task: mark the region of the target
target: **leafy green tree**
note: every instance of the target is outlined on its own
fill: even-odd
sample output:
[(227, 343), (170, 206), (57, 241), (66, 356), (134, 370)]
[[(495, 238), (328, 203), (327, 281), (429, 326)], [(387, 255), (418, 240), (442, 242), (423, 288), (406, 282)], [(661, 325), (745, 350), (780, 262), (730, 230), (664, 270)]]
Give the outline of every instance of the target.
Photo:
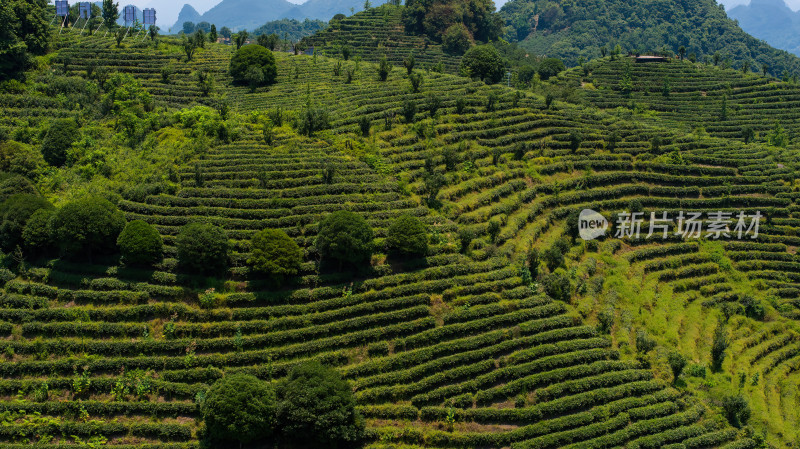
[(749, 403), (741, 394), (726, 396), (721, 403), (726, 417), (731, 425), (738, 428), (745, 426), (751, 417), (751, 411)]
[(470, 48), (473, 43), (473, 38), (466, 26), (462, 23), (457, 23), (452, 25), (446, 30), (442, 39), (442, 47), (444, 51), (453, 55), (462, 55)]
[(91, 196), (87, 196), (67, 203), (56, 212), (51, 221), (52, 234), (55, 241), (65, 256), (74, 257), (84, 255), (90, 257), (96, 253), (110, 252), (115, 249), (117, 238), (125, 225), (125, 219), (123, 214), (116, 206), (106, 199)]
[(423, 82), (423, 74), (415, 72), (408, 75), (412, 93), (418, 93)]
[(388, 229), (386, 241), (389, 247), (393, 250), (406, 255), (411, 255), (424, 256), (427, 252), (429, 238), (427, 228), (418, 218), (406, 214), (395, 219)]
[(712, 369), (715, 371), (721, 371), (725, 356), (725, 352), (728, 348), (729, 342), (725, 328), (724, 323), (719, 323), (715, 331), (712, 343), (711, 353), (712, 359)]
[(25, 249), (36, 252), (41, 252), (47, 250), (53, 245), (52, 232), (50, 224), (52, 218), (55, 213), (55, 209), (51, 208), (42, 208), (34, 212), (27, 221), (22, 233), (22, 239)]
[(679, 378), (683, 370), (687, 364), (686, 358), (680, 353), (676, 351), (672, 351), (668, 356), (668, 362), (671, 370), (673, 374), (673, 384), (675, 384)]
[(463, 57), (461, 63), (461, 70), (473, 77), (477, 77), (489, 84), (499, 82), (503, 77), (505, 70), (505, 64), (497, 49), (491, 45), (478, 45), (469, 49)]
[(358, 264), (368, 260), (372, 253), (372, 241), (374, 237), (373, 231), (367, 222), (362, 216), (352, 212), (343, 210), (332, 213), (323, 218), (319, 224), (319, 230), (315, 243), (316, 247), (324, 259), (330, 259), (338, 261), (340, 265), (344, 263)]
[(226, 26), (223, 26), (220, 30), (219, 32), (222, 37), (226, 39), (230, 39), (232, 35), (231, 29)]
[(257, 37), (257, 44), (262, 46), (270, 50), (270, 51), (274, 51), (280, 41), (280, 37), (277, 34), (273, 33), (271, 34), (262, 34)]
[(235, 44), (237, 51), (241, 49), (245, 44), (246, 43), (249, 36), (249, 33), (245, 30), (243, 30), (238, 33), (233, 35), (232, 38)]
[(18, 77), (31, 66), (32, 60), (31, 56), (44, 54), (48, 50), (50, 31), (47, 17), (51, 14), (46, 11), (48, 2), (44, 0), (5, 0), (0, 3), (0, 80)]
[(277, 67), (273, 53), (261, 45), (248, 45), (236, 51), (231, 59), (230, 66), (230, 73), (236, 83), (241, 84), (252, 83), (252, 79), (248, 78), (248, 72), (252, 68), (260, 70), (263, 74), (263, 80), (259, 81), (259, 85), (266, 85), (274, 83), (277, 77)]
[(413, 52), (403, 58), (403, 64), (407, 71), (408, 76), (412, 73), (415, 66), (415, 58)]
[(119, 3), (115, 3), (111, 0), (103, 0), (102, 7), (102, 15), (104, 27), (108, 30), (113, 30), (117, 25), (116, 23), (119, 18)]
[(561, 72), (565, 70), (564, 63), (560, 59), (554, 58), (546, 58), (538, 64), (537, 72), (542, 80), (547, 80)]
[(378, 77), (380, 81), (386, 81), (392, 69), (392, 65), (389, 62), (385, 54), (381, 59), (378, 68)]
[(572, 288), (572, 284), (566, 272), (562, 269), (558, 269), (543, 278), (542, 283), (545, 293), (555, 300), (566, 302), (570, 301)]
[(316, 132), (325, 130), (331, 128), (329, 111), (324, 107), (312, 105), (309, 101), (303, 110), (300, 115), (298, 123), (298, 131), (301, 135), (310, 136), (314, 135)]
[(251, 254), (247, 262), (255, 271), (269, 274), (277, 280), (281, 280), (284, 276), (297, 274), (301, 266), (303, 253), (298, 244), (282, 230), (274, 229), (265, 229), (255, 234), (251, 241)]
[(9, 141), (0, 142), (0, 171), (3, 172), (18, 174), (28, 178), (34, 178), (45, 164), (45, 161), (41, 153), (32, 147), (32, 146), (9, 140)]
[(503, 21), (495, 12), (494, 2), (490, 0), (406, 0), (406, 5), (402, 13), (402, 19), (407, 32), (417, 34), (426, 34), (429, 38), (440, 41), (447, 30), (454, 24), (463, 24), (477, 41), (488, 42), (497, 39), (502, 31)]
[(210, 31), (208, 35), (208, 39), (210, 43), (216, 43), (218, 38), (218, 34), (217, 29), (215, 24), (212, 24), (211, 27)]
[(648, 335), (646, 331), (639, 329), (636, 334), (636, 348), (639, 353), (645, 354), (652, 350), (656, 348), (656, 341)]
[(31, 216), (39, 209), (52, 209), (53, 207), (46, 199), (37, 195), (27, 194), (16, 194), (11, 196), (0, 204), (0, 249), (9, 252), (22, 242), (22, 235), (25, 227)]
[(78, 124), (72, 119), (56, 119), (51, 124), (42, 142), (42, 147), (41, 151), (44, 158), (47, 163), (53, 166), (59, 167), (65, 164), (68, 152), (78, 136), (79, 128)]
[(416, 104), (413, 100), (409, 99), (404, 102), (402, 110), (402, 114), (407, 124), (413, 123), (417, 112), (417, 108)]
[(163, 256), (163, 242), (161, 237), (157, 230), (151, 225), (141, 220), (136, 220), (128, 223), (120, 234), (117, 240), (117, 244), (125, 262), (132, 265), (141, 265), (148, 266), (160, 262)]
[(176, 239), (177, 254), (179, 263), (185, 268), (203, 273), (219, 273), (227, 267), (229, 247), (228, 237), (223, 229), (208, 223), (195, 222), (182, 226)]
[(216, 381), (208, 391), (201, 405), (200, 409), (209, 437), (219, 443), (234, 441), (244, 444), (273, 437), (276, 424), (277, 398), (272, 385), (253, 376), (245, 374), (229, 374)]
[(281, 431), (283, 440), (291, 447), (337, 448), (354, 447), (364, 438), (365, 421), (355, 408), (355, 399), (350, 385), (333, 369), (325, 367), (317, 361), (301, 363), (294, 367), (280, 384), (278, 390), (278, 427)]

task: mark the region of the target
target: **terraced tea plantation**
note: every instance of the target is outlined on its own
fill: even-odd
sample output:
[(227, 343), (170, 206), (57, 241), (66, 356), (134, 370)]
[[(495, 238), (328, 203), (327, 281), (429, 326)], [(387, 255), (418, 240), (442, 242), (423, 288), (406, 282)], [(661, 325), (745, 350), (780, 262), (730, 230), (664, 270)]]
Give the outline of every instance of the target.
[[(722, 448), (788, 447), (799, 439), (800, 281), (796, 155), (761, 138), (744, 144), (737, 131), (745, 125), (762, 134), (771, 117), (795, 137), (794, 113), (770, 105), (785, 104), (795, 87), (729, 71), (680, 63), (630, 66), (634, 93), (624, 98), (615, 82), (628, 67), (624, 61), (593, 63), (588, 75), (569, 71), (558, 82), (591, 82), (597, 89), (583, 89), (592, 109), (458, 76), (419, 70), (424, 81), (414, 90), (404, 67), (395, 67), (383, 82), (373, 61), (385, 53), (398, 66), (412, 46), (426, 66), (438, 63), (439, 49), (402, 37), (398, 9), (386, 5), (348, 19), (307, 41), (321, 51), (316, 56), (277, 54), (277, 83), (265, 88), (233, 87), (226, 68), (233, 48), (212, 43), (187, 62), (175, 40), (158, 47), (115, 47), (111, 38), (68, 36), (52, 62), (64, 69), (60, 79), (86, 76), (100, 67), (132, 75), (164, 110), (228, 103), (233, 138), (214, 140), (174, 172), (172, 189), (122, 196), (116, 203), (127, 219), (151, 223), (165, 241), (165, 259), (153, 269), (132, 268), (109, 256), (81, 262), (53, 259), (37, 260), (5, 283), (0, 300), (0, 348), (6, 360), (0, 365), (0, 445), (10, 448), (35, 447), (196, 448), (204, 434), (199, 405), (211, 385), (221, 377), (244, 372), (277, 385), (295, 365), (312, 359), (335, 368), (350, 384), (367, 429), (364, 448)], [(764, 215), (757, 239), (617, 239), (576, 239), (575, 214), (586, 207), (603, 213), (614, 225), (617, 212), (741, 212)], [(377, 251), (366, 270), (358, 274), (323, 267), (315, 243), (321, 218), (340, 209), (358, 213), (375, 232)], [(195, 220), (221, 226), (232, 243), (231, 266), (224, 277), (206, 277), (178, 267), (176, 241), (180, 227)], [(303, 250), (301, 272), (282, 289), (249, 272), (250, 238), (263, 228), (284, 230)], [(23, 104), (23, 95), (3, 94), (3, 128), (34, 126), (46, 117), (80, 115), (58, 92), (42, 91), (37, 105)], [(404, 214), (418, 217), (429, 229), (427, 256), (399, 261), (384, 251), (389, 226)], [(303, 135), (291, 124), (316, 107), (328, 111), (330, 128)], [(359, 35), (359, 20), (391, 22), (397, 33), (378, 36)], [(752, 415), (737, 424), (728, 406), (733, 397), (745, 397)], [(215, 95), (205, 97), (194, 76), (203, 67), (215, 77)], [(353, 51), (365, 61), (336, 59), (338, 44), (356, 41), (364, 44)], [(711, 123), (727, 83), (729, 120)], [(617, 109), (633, 101), (658, 112), (644, 115)], [(653, 91), (666, 76), (673, 81), (667, 98)], [(686, 367), (671, 369), (677, 353)], [(269, 140), (263, 117), (272, 117)]]
[(402, 7), (386, 4), (359, 13), (336, 22), (332, 22), (328, 28), (302, 40), (301, 45), (322, 55), (342, 58), (343, 48), (349, 50), (352, 58), (360, 58), (367, 61), (377, 62), (384, 56), (393, 64), (402, 67), (404, 59), (413, 54), (418, 68), (433, 69), (439, 67), (449, 73), (458, 73), (460, 58), (444, 53), (440, 45), (425, 36), (410, 35), (406, 33), (401, 19)]

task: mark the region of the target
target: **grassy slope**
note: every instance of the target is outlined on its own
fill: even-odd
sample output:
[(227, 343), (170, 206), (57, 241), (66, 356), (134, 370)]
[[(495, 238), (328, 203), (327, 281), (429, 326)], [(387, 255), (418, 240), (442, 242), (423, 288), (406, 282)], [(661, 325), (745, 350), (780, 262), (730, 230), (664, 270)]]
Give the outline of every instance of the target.
[[(110, 265), (57, 264), (35, 270), (30, 280), (16, 280), (6, 286), (1, 320), (11, 324), (4, 348), (15, 348), (3, 375), (4, 407), (61, 416), (60, 407), (84, 407), (91, 419), (87, 425), (78, 414), (36, 424), (42, 434), (109, 434), (116, 445), (172, 440), (177, 448), (194, 439), (194, 395), (221, 374), (217, 368), (280, 377), (291, 364), (311, 356), (338, 365), (354, 385), (377, 448), (391, 442), (428, 447), (448, 445), (504, 447), (516, 441), (522, 447), (629, 445), (656, 447), (681, 441), (687, 447), (722, 445), (738, 437), (715, 413), (721, 392), (737, 389), (728, 382), (747, 365), (748, 377), (761, 372), (760, 382), (745, 386), (757, 422), (767, 425), (771, 442), (793, 441), (796, 353), (795, 323), (769, 309), (769, 324), (736, 317), (727, 322), (732, 341), (724, 372), (703, 380), (687, 377), (677, 391), (667, 386), (666, 352), (677, 347), (696, 364), (709, 364), (709, 342), (721, 313), (706, 301), (726, 300), (718, 295), (752, 293), (763, 299), (792, 279), (774, 279), (771, 252), (793, 258), (793, 166), (777, 149), (639, 125), (596, 110), (559, 103), (548, 111), (542, 98), (446, 75), (427, 73), (421, 94), (411, 94), (402, 69), (395, 69), (387, 83), (375, 82), (375, 67), (363, 62), (353, 84), (333, 75), (334, 60), (279, 55), (279, 84), (256, 93), (227, 86), (224, 65), (229, 48), (213, 46), (192, 65), (214, 65), (219, 89), (245, 113), (279, 106), (298, 111), (307, 100), (330, 107), (335, 129), (308, 140), (284, 125), (273, 148), (262, 144), (259, 124), (244, 124), (242, 138), (185, 164), (177, 193), (121, 202), (129, 218), (143, 218), (157, 225), (174, 256), (171, 237), (189, 217), (208, 217), (225, 226), (235, 243), (237, 267), (246, 259), (248, 236), (264, 226), (281, 226), (308, 251), (301, 287), (276, 293), (235, 267), (226, 284), (178, 276), (171, 257), (155, 272), (139, 272)], [(636, 197), (646, 209), (726, 207), (767, 210), (776, 220), (763, 228), (763, 281), (753, 282), (741, 272), (751, 269), (736, 247), (703, 244), (672, 255), (643, 251), (655, 245), (602, 244), (595, 253), (584, 245), (574, 245), (566, 261), (577, 290), (569, 304), (554, 303), (520, 283), (518, 262), (532, 245), (544, 250), (562, 231), (567, 210), (587, 206), (613, 211), (625, 208)], [(342, 205), (365, 214), (382, 237), (390, 219), (405, 211), (420, 216), (435, 230), (436, 244), (425, 266), (400, 266), (375, 259), (375, 275), (351, 285), (348, 277), (317, 272), (311, 247), (317, 219)], [(145, 51), (135, 63), (117, 68), (136, 73), (164, 105), (182, 106), (182, 90), (191, 92), (191, 67), (181, 64), (175, 87), (161, 87), (157, 81), (160, 65)], [(160, 391), (145, 402), (112, 402), (109, 391), (122, 366), (150, 370)], [(439, 195), (442, 207), (431, 211), (420, 202), (426, 156), (448, 180)], [(414, 126), (395, 118), (390, 129), (384, 129), (385, 111), (398, 113), (406, 100), (428, 105), (433, 95), (443, 102), (435, 119), (420, 111)], [(637, 369), (633, 354), (633, 335), (644, 327), (662, 344), (649, 356), (654, 370)], [(211, 312), (197, 308), (197, 290), (216, 285), (224, 302)], [(17, 389), (27, 401), (46, 378), (51, 390), (50, 403), (12, 402)], [(458, 254), (455, 230), (468, 227), (477, 234), (468, 256)], [(73, 395), (73, 372), (86, 366), (92, 382), (89, 394)], [(593, 330), (598, 314), (613, 306), (615, 321), (608, 338)], [(95, 48), (110, 61), (132, 51), (111, 49), (108, 39)], [(358, 116), (373, 119), (373, 136), (356, 136)], [(580, 129), (584, 140), (576, 153), (569, 150), (569, 130)], [(690, 165), (667, 165), (664, 155), (679, 150)], [(330, 164), (337, 168), (334, 183), (325, 186), (319, 173)], [(456, 168), (448, 170), (441, 156), (447, 146), (457, 154)], [(502, 223), (495, 243), (485, 234), (488, 220)], [(787, 318), (794, 315), (790, 297), (774, 302)], [(79, 55), (75, 46), (71, 69), (79, 73), (89, 61)], [(206, 185), (194, 186), (194, 163), (201, 165)], [(605, 147), (612, 130), (621, 137), (615, 151)], [(164, 338), (164, 325), (173, 320), (177, 339)], [(454, 434), (446, 430), (449, 406), (455, 410)], [(512, 156), (519, 142), (527, 144), (521, 161)], [(468, 100), (463, 114), (454, 112), (459, 97)], [(654, 135), (665, 142), (656, 150), (650, 146)], [(496, 111), (486, 111), (490, 96), (495, 98)], [(19, 420), (8, 431), (25, 429)], [(697, 266), (702, 272), (674, 271)]]

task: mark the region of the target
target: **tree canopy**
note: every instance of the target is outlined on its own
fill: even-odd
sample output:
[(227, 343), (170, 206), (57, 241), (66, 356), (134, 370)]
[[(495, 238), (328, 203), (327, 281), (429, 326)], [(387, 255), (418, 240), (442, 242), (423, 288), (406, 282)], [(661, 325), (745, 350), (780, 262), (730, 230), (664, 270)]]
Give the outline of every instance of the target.
[(253, 70), (259, 70), (263, 76), (258, 85), (267, 85), (275, 82), (277, 75), (277, 68), (274, 56), (271, 51), (260, 45), (252, 44), (246, 45), (237, 50), (231, 59), (230, 66), (230, 73), (236, 83), (243, 84), (252, 83), (252, 77), (247, 74)]
[(50, 28), (48, 24), (47, 0), (3, 0), (0, 4), (0, 81), (19, 76), (22, 72), (30, 67), (32, 56), (45, 54), (49, 45)]
[(234, 374), (225, 376), (214, 383), (207, 393), (201, 407), (201, 413), (205, 422), (208, 436), (215, 440), (223, 442), (232, 440), (242, 443), (247, 443), (273, 436), (276, 417), (276, 395), (274, 389), (269, 383), (247, 374)]
[(292, 447), (336, 448), (352, 447), (363, 438), (365, 423), (363, 418), (355, 409), (355, 399), (350, 386), (335, 369), (325, 367), (318, 362), (314, 361), (296, 365), (278, 387), (278, 426), (282, 431), (284, 439)]
[(509, 27), (505, 38), (514, 41), (520, 40), (520, 45), (533, 54), (556, 55), (570, 65), (578, 65), (580, 58), (593, 59), (602, 56), (602, 48), (613, 49), (619, 44), (623, 51), (634, 53), (661, 52), (665, 49), (674, 54), (683, 46), (686, 54), (711, 55), (717, 53), (730, 58), (732, 63), (739, 66), (748, 60), (750, 67), (761, 67), (765, 64), (772, 66), (775, 73), (797, 73), (800, 69), (800, 59), (783, 50), (778, 50), (744, 32), (735, 21), (730, 19), (722, 5), (713, 0), (688, 0), (677, 2), (665, 2), (658, 0), (644, 0), (632, 2), (617, 0), (587, 0), (579, 2), (561, 2), (554, 0), (513, 0), (505, 4), (499, 12)]
[(118, 237), (117, 244), (125, 262), (134, 265), (151, 265), (160, 261), (163, 255), (163, 241), (157, 230), (151, 225), (141, 220), (136, 220), (128, 223)]
[(468, 50), (462, 59), (461, 64), (462, 71), (470, 76), (479, 78), (488, 83), (496, 83), (502, 80), (505, 70), (505, 63), (496, 48), (490, 45), (478, 45)]
[(319, 230), (315, 245), (323, 258), (355, 264), (368, 260), (372, 253), (372, 241), (374, 237), (373, 231), (363, 217), (350, 211), (337, 211), (326, 216), (319, 224)]
[(302, 261), (302, 251), (295, 241), (287, 235), (284, 231), (276, 229), (266, 229), (255, 234), (251, 241), (251, 255), (247, 262), (255, 271), (269, 274), (279, 280), (286, 275), (293, 275), (298, 272)]
[(51, 223), (53, 237), (64, 255), (71, 257), (90, 256), (95, 253), (107, 252), (115, 249), (117, 238), (125, 225), (125, 219), (123, 213), (108, 200), (92, 196), (88, 196), (67, 203), (58, 210), (53, 217)]
[(228, 237), (223, 229), (208, 223), (194, 222), (183, 226), (176, 239), (178, 262), (185, 268), (203, 273), (217, 273), (227, 268), (229, 246)]
[(406, 0), (406, 6), (402, 15), (405, 28), (408, 33), (423, 34), (439, 42), (447, 29), (456, 24), (460, 23), (465, 26), (472, 38), (479, 41), (487, 42), (498, 38), (503, 25), (502, 20), (495, 12), (495, 6), (493, 0)]
[(404, 215), (397, 218), (389, 227), (386, 240), (389, 247), (393, 250), (406, 255), (426, 255), (428, 246), (428, 236), (427, 229), (423, 223), (417, 218), (410, 215)]

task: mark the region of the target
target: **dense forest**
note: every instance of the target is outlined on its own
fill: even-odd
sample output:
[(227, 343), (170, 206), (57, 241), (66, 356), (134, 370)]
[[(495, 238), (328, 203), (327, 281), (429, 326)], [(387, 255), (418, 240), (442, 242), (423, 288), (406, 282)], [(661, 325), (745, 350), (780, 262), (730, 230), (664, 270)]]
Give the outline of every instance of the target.
[(523, 47), (536, 54), (560, 57), (573, 66), (584, 60), (596, 58), (612, 51), (618, 44), (624, 53), (656, 54), (676, 54), (683, 48), (686, 56), (693, 55), (699, 62), (716, 57), (737, 69), (746, 64), (749, 69), (758, 71), (765, 66), (768, 72), (780, 77), (785, 71), (791, 74), (800, 73), (800, 58), (785, 51), (775, 49), (742, 31), (738, 24), (727, 17), (723, 6), (712, 0), (688, 0), (684, 1), (652, 0), (634, 2), (593, 0), (556, 2), (547, 0), (512, 0), (504, 5), (500, 12), (509, 27), (506, 36), (511, 40), (520, 42)]

